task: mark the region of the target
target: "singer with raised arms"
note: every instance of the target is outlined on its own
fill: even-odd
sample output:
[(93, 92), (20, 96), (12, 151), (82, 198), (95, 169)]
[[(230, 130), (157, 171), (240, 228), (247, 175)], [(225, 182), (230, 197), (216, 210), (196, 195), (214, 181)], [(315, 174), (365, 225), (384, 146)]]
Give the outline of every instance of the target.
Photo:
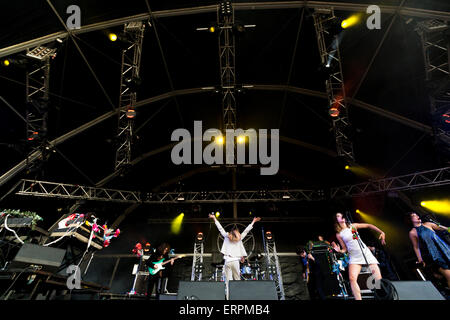
[(238, 228), (235, 225), (230, 232), (226, 232), (214, 215), (210, 213), (209, 218), (213, 219), (220, 233), (224, 237), (224, 241), (220, 252), (224, 255), (225, 262), (224, 267), (227, 285), (229, 280), (240, 280), (240, 259), (248, 255), (245, 249), (242, 241), (252, 229), (255, 222), (261, 221), (261, 218), (257, 217), (254, 218), (251, 224), (248, 225), (244, 231), (240, 233)]
[(352, 291), (355, 300), (361, 300), (361, 292), (357, 280), (363, 265), (368, 265), (375, 281), (381, 280), (382, 276), (379, 268), (377, 259), (373, 255), (369, 248), (362, 242), (357, 231), (358, 229), (369, 228), (379, 233), (379, 239), (384, 246), (385, 244), (385, 233), (375, 226), (371, 224), (361, 223), (356, 223), (350, 224), (345, 218), (342, 213), (336, 213), (334, 217), (336, 236), (340, 244), (340, 246), (333, 242), (332, 245), (335, 251), (344, 253), (348, 252), (350, 258), (349, 263), (349, 278)]

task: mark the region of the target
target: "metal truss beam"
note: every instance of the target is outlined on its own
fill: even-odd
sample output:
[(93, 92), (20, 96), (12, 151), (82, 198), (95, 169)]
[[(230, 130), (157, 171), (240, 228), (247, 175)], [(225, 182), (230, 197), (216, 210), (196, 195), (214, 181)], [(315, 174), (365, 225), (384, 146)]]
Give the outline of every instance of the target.
[(139, 81), (139, 74), (141, 62), (142, 50), (145, 27), (145, 25), (142, 21), (128, 23), (124, 27), (124, 35), (130, 43), (127, 47), (122, 50), (121, 69), (119, 104), (118, 131), (117, 138), (118, 147), (116, 151), (115, 166), (116, 171), (126, 165), (130, 165), (134, 122), (134, 118), (135, 114), (133, 114), (136, 103), (136, 88), (132, 87), (138, 85), (134, 82)]
[(343, 157), (350, 162), (354, 162), (355, 160), (353, 149), (353, 144), (349, 137), (350, 125), (347, 106), (346, 97), (339, 45), (340, 40), (338, 34), (331, 36), (325, 25), (335, 23), (337, 19), (334, 14), (333, 8), (330, 8), (329, 13), (319, 12), (313, 14), (315, 28), (322, 67), (330, 72), (326, 84), (326, 90), (329, 104), (329, 108), (334, 108), (339, 111), (339, 116), (333, 117), (332, 121), (338, 155)]
[(49, 95), (50, 59), (47, 57), (35, 65), (31, 64), (29, 66), (33, 68), (26, 72), (26, 96), (27, 108), (26, 112), (27, 128), (27, 140), (32, 141), (37, 138), (37, 134), (46, 136), (48, 115), (46, 103), (48, 103)]
[[(336, 10), (359, 12), (365, 11), (367, 4), (317, 1), (279, 1), (275, 2), (259, 2), (235, 3), (234, 8), (239, 11), (268, 10), (276, 10), (307, 7), (313, 9), (328, 8), (332, 7)], [(132, 21), (142, 21), (150, 19), (150, 13), (143, 13), (136, 15), (113, 19), (83, 26), (79, 29), (71, 30), (72, 34), (81, 34), (119, 26)], [(0, 58), (17, 53), (33, 47), (45, 44), (54, 41), (58, 38), (65, 38), (69, 36), (67, 32), (61, 31), (13, 45), (0, 49)], [(153, 16), (157, 18), (171, 17), (216, 12), (218, 5), (210, 5), (208, 6), (201, 6), (157, 11), (153, 12)], [(399, 14), (404, 16), (434, 19), (450, 20), (450, 12), (408, 7), (405, 7), (398, 10)], [(380, 5), (381, 12), (389, 14), (396, 13), (398, 8), (397, 6)]]
[[(425, 80), (429, 83), (430, 95), (429, 93), (430, 109), (433, 115), (438, 116), (442, 113), (449, 112), (450, 108), (450, 98), (449, 94), (450, 90), (450, 30), (447, 21), (437, 19), (433, 20), (426, 20), (419, 23), (416, 29), (421, 39), (425, 68)], [(435, 140), (438, 146), (443, 144), (444, 154), (446, 149), (450, 151), (450, 131), (442, 130), (444, 129), (437, 124), (434, 128)]]
[(407, 190), (428, 187), (433, 187), (445, 185), (450, 185), (450, 167), (444, 168), (410, 174), (397, 177), (381, 179), (358, 184), (339, 187), (331, 189), (331, 198), (353, 197), (364, 196), (371, 194), (390, 191), (394, 191)]
[(283, 283), (282, 274), (277, 252), (276, 247), (275, 241), (271, 240), (265, 240), (266, 268), (267, 275), (265, 280), (273, 280), (275, 283), (279, 300), (285, 300), (285, 296)]
[(239, 202), (274, 202), (315, 201), (323, 199), (324, 192), (320, 190), (270, 190), (248, 191), (216, 191), (149, 193), (101, 188), (51, 182), (32, 180), (22, 180), (18, 188), (17, 195), (24, 195), (42, 197), (91, 200), (130, 203), (143, 203), (150, 204), (175, 203), (179, 204), (186, 203), (216, 203)]
[(191, 281), (202, 281), (203, 267), (204, 245), (204, 243), (203, 242), (199, 243), (195, 242), (194, 244), (193, 261), (192, 266)]
[[(235, 129), (237, 116), (236, 113), (236, 99), (235, 94), (236, 84), (235, 61), (235, 39), (233, 30), (234, 24), (234, 5), (231, 4), (231, 1), (222, 1), (221, 5), (218, 7), (217, 16), (217, 23), (219, 30), (219, 60), (222, 95), (223, 129)], [(227, 4), (231, 7), (229, 7), (230, 12), (227, 14), (223, 14), (220, 9)]]

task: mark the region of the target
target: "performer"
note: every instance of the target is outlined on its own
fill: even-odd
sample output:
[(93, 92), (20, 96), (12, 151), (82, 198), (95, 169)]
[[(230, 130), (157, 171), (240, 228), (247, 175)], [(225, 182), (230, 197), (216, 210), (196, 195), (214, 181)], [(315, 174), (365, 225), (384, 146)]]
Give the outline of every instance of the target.
[(347, 222), (342, 213), (336, 213), (334, 216), (336, 235), (341, 247), (334, 243), (333, 249), (338, 252), (345, 253), (347, 251), (350, 257), (349, 264), (349, 278), (352, 291), (355, 300), (361, 300), (360, 288), (357, 282), (357, 280), (363, 265), (368, 265), (376, 281), (382, 278), (377, 259), (373, 255), (367, 247), (358, 237), (357, 229), (369, 228), (380, 233), (379, 240), (380, 238), (382, 244), (385, 245), (385, 233), (375, 226), (371, 224), (357, 223), (351, 224)]
[[(146, 264), (147, 269), (151, 268), (154, 269), (155, 267), (155, 262), (157, 262), (164, 258), (165, 260), (169, 260), (170, 245), (166, 243), (162, 243), (150, 256), (147, 261)], [(165, 269), (160, 271), (154, 275), (149, 275), (147, 290), (147, 298), (149, 300), (155, 286), (160, 281), (164, 281), (167, 285), (167, 270), (164, 274)], [(156, 296), (158, 297), (161, 292), (164, 292), (165, 286), (161, 285), (161, 288), (156, 287)], [(173, 265), (174, 261), (173, 257), (170, 261), (170, 265)]]
[[(450, 288), (450, 246), (442, 240), (436, 233), (435, 230), (448, 230), (448, 228), (443, 226), (438, 226), (437, 224), (430, 222), (422, 222), (420, 217), (414, 212), (407, 213), (413, 226), (409, 233), (409, 236), (413, 246), (413, 248), (418, 260), (416, 263), (425, 265), (424, 258), (432, 267), (437, 268), (440, 273), (444, 276), (447, 282), (447, 287)], [(426, 251), (423, 250), (425, 247)]]
[(240, 262), (241, 258), (247, 256), (247, 253), (244, 247), (242, 242), (248, 233), (253, 227), (254, 223), (259, 221), (262, 219), (258, 217), (254, 218), (251, 224), (250, 223), (241, 235), (237, 227), (233, 227), (232, 232), (226, 232), (213, 214), (209, 214), (209, 218), (213, 219), (219, 231), (224, 238), (224, 241), (220, 252), (224, 255), (225, 262), (224, 267), (227, 284), (229, 280), (240, 280)]
[(304, 248), (299, 248), (297, 253), (300, 257), (304, 268), (303, 271), (303, 278), (307, 283), (309, 293), (312, 300), (320, 299), (321, 300), (325, 300), (326, 296), (323, 289), (323, 277), (320, 270), (320, 266), (318, 262), (314, 257), (311, 252), (307, 252)]

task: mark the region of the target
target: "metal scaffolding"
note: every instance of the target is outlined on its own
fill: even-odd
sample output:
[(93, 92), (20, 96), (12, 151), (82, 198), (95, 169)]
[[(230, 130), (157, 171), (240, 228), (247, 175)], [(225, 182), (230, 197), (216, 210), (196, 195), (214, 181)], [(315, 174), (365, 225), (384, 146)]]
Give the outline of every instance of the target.
[[(50, 74), (50, 58), (55, 55), (56, 50), (41, 46), (27, 51), (26, 55), (29, 59), (27, 63), (26, 82), (26, 135), (27, 141), (33, 145), (35, 150), (45, 145), (47, 137), (48, 109)], [(31, 162), (27, 156), (27, 166)]]
[(375, 193), (391, 191), (396, 191), (421, 188), (426, 187), (447, 185), (450, 184), (450, 167), (421, 172), (395, 177), (376, 180), (358, 184), (339, 187), (331, 189), (331, 198), (362, 196)]
[(275, 282), (276, 287), (279, 300), (285, 300), (285, 296), (282, 275), (281, 269), (276, 249), (276, 245), (274, 239), (266, 239), (263, 229), (263, 234), (264, 246), (265, 250), (266, 270), (265, 280), (271, 280)]
[(202, 281), (203, 267), (204, 244), (203, 241), (199, 242), (196, 240), (194, 244), (193, 261), (192, 266), (191, 281)]
[(328, 78), (326, 81), (326, 90), (330, 109), (334, 108), (338, 113), (337, 117), (333, 117), (333, 128), (336, 142), (336, 146), (338, 155), (343, 157), (350, 162), (354, 162), (353, 144), (349, 135), (350, 127), (344, 82), (339, 45), (340, 40), (339, 35), (335, 35), (329, 32), (330, 27), (337, 22), (337, 18), (335, 17), (333, 8), (329, 9), (317, 9), (313, 15), (319, 51), (323, 70), (328, 73)]
[(239, 202), (272, 202), (309, 201), (324, 200), (324, 192), (320, 190), (269, 190), (247, 191), (220, 191), (176, 192), (148, 193), (141, 192), (110, 189), (103, 188), (69, 184), (23, 179), (20, 183), (18, 187), (17, 195), (57, 198), (76, 199), (130, 203), (145, 203), (149, 204), (168, 203), (175, 203), (179, 204), (188, 203), (216, 203)]
[(140, 81), (139, 74), (141, 62), (143, 39), (144, 38), (145, 24), (140, 21), (125, 24), (122, 37), (125, 39), (118, 39), (127, 45), (122, 51), (121, 70), (119, 105), (118, 130), (117, 139), (118, 147), (116, 151), (115, 164), (115, 171), (131, 163), (131, 150), (135, 112), (136, 98), (136, 87)]
[(231, 1), (222, 1), (218, 7), (217, 16), (217, 23), (219, 31), (219, 51), (221, 86), (223, 96), (222, 100), (223, 120), (223, 129), (236, 129), (236, 99), (235, 94), (236, 84), (235, 61), (235, 40), (233, 31), (234, 23), (234, 9)]
[[(425, 68), (426, 80), (429, 86), (430, 109), (433, 115), (439, 117), (446, 113), (450, 113), (450, 28), (446, 21), (437, 19), (432, 20), (426, 20), (418, 23), (416, 29), (421, 39)], [(436, 142), (442, 142), (450, 152), (450, 132), (445, 130), (438, 125), (439, 119), (434, 127), (434, 131)]]

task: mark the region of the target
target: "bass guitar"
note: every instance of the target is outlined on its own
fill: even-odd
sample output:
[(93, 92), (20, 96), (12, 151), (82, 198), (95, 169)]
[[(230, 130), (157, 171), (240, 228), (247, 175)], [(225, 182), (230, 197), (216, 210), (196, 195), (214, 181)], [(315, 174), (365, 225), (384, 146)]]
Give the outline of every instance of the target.
[(162, 258), (161, 260), (154, 262), (152, 262), (154, 266), (154, 268), (148, 267), (149, 273), (150, 275), (154, 275), (158, 273), (160, 271), (164, 269), (165, 269), (164, 265), (171, 262), (172, 259), (174, 260), (185, 257), (182, 255), (172, 258), (168, 259), (170, 260), (165, 261), (164, 262), (165, 258)]

